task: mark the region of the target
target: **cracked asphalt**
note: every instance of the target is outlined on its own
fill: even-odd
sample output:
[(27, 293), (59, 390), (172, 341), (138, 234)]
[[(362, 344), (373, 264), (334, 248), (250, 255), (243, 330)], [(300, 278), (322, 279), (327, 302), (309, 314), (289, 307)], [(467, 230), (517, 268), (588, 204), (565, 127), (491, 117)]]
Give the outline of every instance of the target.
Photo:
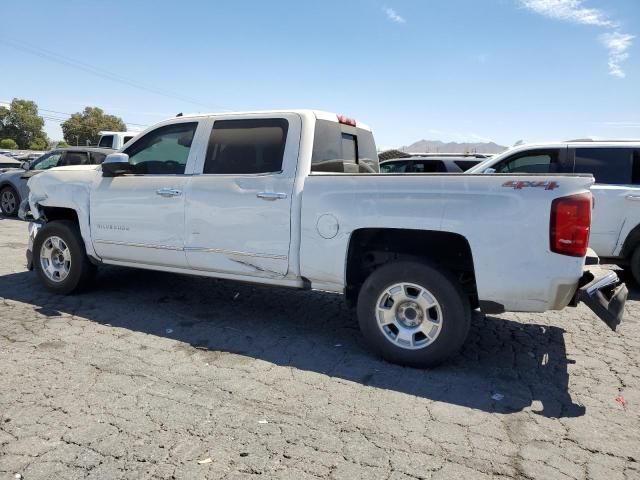
[(25, 267), (26, 223), (0, 218), (0, 479), (104, 479), (294, 478), (483, 479), (640, 479), (640, 294), (633, 290), (620, 331), (611, 333), (585, 306), (544, 314), (476, 315), (469, 340), (460, 355), (445, 366), (430, 370), (415, 370), (388, 364), (371, 356), (365, 348), (354, 315), (336, 294), (259, 287), (231, 282), (117, 268), (103, 268), (94, 287), (86, 293), (65, 298), (48, 293)]

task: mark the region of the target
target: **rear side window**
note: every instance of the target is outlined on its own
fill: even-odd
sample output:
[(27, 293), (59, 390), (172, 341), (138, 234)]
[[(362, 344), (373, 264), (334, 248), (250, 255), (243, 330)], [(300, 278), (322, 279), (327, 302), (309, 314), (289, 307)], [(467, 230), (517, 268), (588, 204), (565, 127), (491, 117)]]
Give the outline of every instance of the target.
[(123, 140), (123, 144), (125, 144), (133, 138), (135, 137), (132, 136), (125, 136)]
[(633, 161), (632, 182), (634, 184), (640, 184), (640, 150), (636, 150), (633, 154)]
[(551, 150), (536, 150), (518, 153), (501, 162), (494, 167), (497, 173), (571, 173), (571, 168), (567, 165), (563, 165), (560, 161), (558, 150), (555, 149)]
[(104, 135), (106, 136), (102, 136), (99, 143), (99, 147), (102, 147), (111, 148), (113, 144), (113, 139), (114, 139), (113, 135)]
[(625, 148), (577, 148), (575, 152), (575, 173), (590, 173), (594, 176), (596, 183), (611, 184), (630, 184), (632, 175), (632, 150)]
[(412, 171), (416, 173), (442, 173), (447, 171), (446, 167), (443, 161), (439, 160), (422, 160), (418, 161), (413, 161), (413, 167)]
[(58, 166), (82, 165), (89, 164), (89, 155), (87, 152), (71, 151), (67, 151), (64, 155), (61, 161)]
[(280, 172), (282, 168), (284, 152), (288, 128), (288, 120), (280, 118), (272, 119), (226, 120), (216, 120), (210, 136), (203, 174), (258, 174)]
[(379, 169), (377, 153), (372, 133), (366, 130), (326, 120), (316, 120), (311, 171), (316, 172), (377, 173)]

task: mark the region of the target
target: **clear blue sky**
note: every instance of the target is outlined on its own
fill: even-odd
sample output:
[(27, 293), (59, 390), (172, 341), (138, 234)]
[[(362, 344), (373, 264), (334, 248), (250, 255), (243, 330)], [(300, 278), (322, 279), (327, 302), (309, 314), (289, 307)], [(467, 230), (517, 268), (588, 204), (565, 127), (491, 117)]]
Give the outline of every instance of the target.
[[(23, 0), (3, 3), (0, 51), (3, 66), (0, 78), (0, 102), (16, 97), (35, 100), (41, 108), (59, 112), (77, 112), (87, 105), (98, 106), (128, 122), (149, 125), (178, 112), (287, 108), (316, 108), (347, 114), (373, 127), (379, 147), (401, 146), (423, 138), (460, 141), (490, 139), (508, 146), (517, 141), (559, 140), (586, 136), (640, 138), (640, 0), (445, 0), (199, 1), (76, 1)], [(125, 79), (123, 84), (68, 65), (77, 61)], [(135, 88), (127, 82), (197, 100), (201, 105)], [(52, 139), (62, 138), (57, 121), (47, 120), (46, 129)]]

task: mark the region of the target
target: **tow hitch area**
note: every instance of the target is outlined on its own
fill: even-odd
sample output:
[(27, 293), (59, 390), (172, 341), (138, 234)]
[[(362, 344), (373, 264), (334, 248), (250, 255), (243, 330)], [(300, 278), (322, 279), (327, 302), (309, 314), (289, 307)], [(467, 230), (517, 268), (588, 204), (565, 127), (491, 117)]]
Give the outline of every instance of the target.
[(575, 306), (580, 302), (584, 302), (590, 309), (614, 331), (621, 322), (624, 312), (624, 308), (628, 293), (626, 285), (620, 283), (617, 275), (614, 271), (595, 265), (590, 265), (585, 267), (584, 273), (581, 279), (579, 287), (574, 297), (572, 304)]

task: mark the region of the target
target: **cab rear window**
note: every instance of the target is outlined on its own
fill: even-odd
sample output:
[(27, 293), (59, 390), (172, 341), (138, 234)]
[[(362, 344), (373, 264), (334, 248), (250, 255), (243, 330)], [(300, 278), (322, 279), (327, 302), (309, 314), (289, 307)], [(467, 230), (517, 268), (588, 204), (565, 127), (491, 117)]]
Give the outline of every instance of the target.
[(363, 173), (379, 173), (378, 157), (372, 133), (366, 130), (325, 120), (316, 121), (312, 159), (311, 172)]

